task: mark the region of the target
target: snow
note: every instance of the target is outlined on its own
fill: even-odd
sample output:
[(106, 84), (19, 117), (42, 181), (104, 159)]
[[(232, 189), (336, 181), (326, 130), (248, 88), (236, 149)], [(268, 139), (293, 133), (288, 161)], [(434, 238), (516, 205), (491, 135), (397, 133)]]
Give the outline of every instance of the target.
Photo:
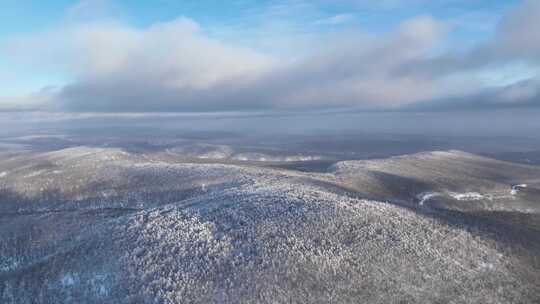
[(235, 155), (232, 159), (243, 161), (247, 161), (270, 162), (300, 162), (309, 161), (320, 160), (323, 158), (319, 156), (305, 155), (271, 155), (260, 153), (241, 153)]
[(98, 295), (102, 297), (103, 297), (109, 294), (109, 292), (106, 286), (101, 284), (99, 285), (98, 286)]
[(427, 193), (422, 193), (416, 196), (419, 200), (419, 205), (423, 207), (424, 203), (435, 197), (441, 196), (442, 194), (438, 192), (425, 192)]
[(204, 159), (225, 159), (230, 158), (234, 151), (231, 147), (224, 145), (200, 144), (195, 144), (191, 145), (180, 146), (172, 148), (166, 150), (167, 153), (186, 157), (190, 157)]
[(459, 193), (450, 192), (449, 195), (453, 198), (459, 201), (472, 201), (481, 200), (485, 198), (485, 196), (477, 192), (473, 192)]
[(70, 273), (66, 273), (61, 279), (61, 285), (65, 287), (67, 287), (75, 285), (75, 281), (76, 279), (74, 275)]
[(97, 273), (92, 276), (90, 280), (91, 283), (95, 292), (99, 298), (107, 297), (110, 293), (110, 285), (108, 284), (108, 280), (109, 276), (105, 274), (101, 273)]
[(419, 200), (419, 205), (424, 205), (424, 203), (435, 197), (445, 196), (446, 195), (450, 197), (459, 201), (475, 201), (485, 199), (492, 199), (491, 195), (486, 195), (475, 192), (467, 192), (463, 193), (449, 192), (444, 193), (438, 192), (425, 192), (416, 196)]
[(7, 176), (8, 174), (8, 172), (6, 171), (2, 171), (4, 172), (0, 172), (0, 178), (3, 178)]
[(19, 265), (20, 264), (19, 261), (14, 258), (8, 258), (6, 259), (0, 259), (0, 271), (10, 271), (16, 269)]
[(516, 184), (518, 185), (513, 185), (510, 193), (512, 194), (510, 195), (517, 195), (517, 194), (520, 190), (528, 187), (528, 185), (526, 184)]

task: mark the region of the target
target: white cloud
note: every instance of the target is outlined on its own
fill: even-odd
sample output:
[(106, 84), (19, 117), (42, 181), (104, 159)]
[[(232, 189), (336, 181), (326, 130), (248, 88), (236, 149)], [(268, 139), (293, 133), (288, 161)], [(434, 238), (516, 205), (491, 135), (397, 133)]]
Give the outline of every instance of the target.
[(315, 107), (361, 107), (393, 106), (433, 97), (436, 85), (427, 80), (393, 75), (392, 70), (409, 61), (421, 57), (444, 34), (440, 25), (430, 17), (420, 17), (404, 22), (395, 32), (379, 37), (359, 32), (350, 32), (320, 37), (321, 49), (294, 62), (266, 55), (251, 49), (230, 45), (207, 36), (197, 23), (190, 19), (182, 17), (170, 22), (155, 24), (147, 28), (140, 29), (117, 23), (90, 23), (71, 28), (19, 39), (14, 48), (19, 54), (27, 52), (26, 57), (32, 57), (34, 50), (41, 50), (40, 62), (47, 58), (50, 64), (62, 65), (72, 72), (76, 81), (60, 90), (56, 97), (67, 109), (89, 111), (169, 111), (258, 109), (265, 108), (309, 109)]
[[(213, 38), (192, 19), (181, 17), (169, 22), (157, 23), (144, 28), (133, 27), (120, 22), (96, 21), (74, 24), (70, 27), (21, 37), (11, 42), (9, 48), (13, 57), (30, 63), (34, 60), (41, 65), (56, 66), (72, 74), (73, 82), (53, 92), (28, 98), (44, 101), (66, 110), (81, 111), (228, 111), (263, 109), (291, 109), (303, 111), (324, 108), (382, 109), (397, 108), (422, 101), (439, 100), (467, 95), (479, 96), (475, 93), (486, 88), (456, 81), (456, 74), (470, 75), (470, 71), (487, 66), (502, 59), (537, 60), (540, 49), (538, 33), (520, 30), (537, 25), (540, 2), (529, 1), (510, 13), (501, 24), (494, 39), (484, 45), (464, 54), (449, 54), (433, 59), (433, 50), (445, 37), (447, 29), (445, 25), (429, 16), (421, 16), (404, 21), (392, 31), (378, 35), (352, 30), (312, 36), (317, 48), (311, 51), (301, 50), (287, 56), (280, 57)], [(506, 93), (507, 99), (526, 99), (529, 104), (537, 92), (533, 89), (516, 88), (515, 93)], [(338, 15), (325, 20), (325, 24), (344, 22), (352, 16)], [(502, 96), (493, 100), (505, 100)]]
[(540, 1), (536, 0), (526, 0), (510, 12), (502, 21), (499, 25), (496, 37), (492, 46), (489, 46), (501, 56), (515, 57), (534, 60), (540, 62), (540, 30)]
[(125, 78), (133, 77), (160, 80), (173, 87), (202, 87), (209, 86), (221, 80), (245, 76), (256, 71), (269, 67), (272, 62), (271, 58), (248, 49), (228, 45), (205, 36), (196, 22), (184, 16), (169, 22), (157, 23), (143, 30), (117, 23), (92, 23), (80, 25), (72, 28), (22, 38), (15, 42), (13, 51), (24, 55), (25, 58), (31, 57), (38, 49), (41, 54), (39, 61), (50, 65), (65, 66), (78, 79), (92, 79), (120, 77)]

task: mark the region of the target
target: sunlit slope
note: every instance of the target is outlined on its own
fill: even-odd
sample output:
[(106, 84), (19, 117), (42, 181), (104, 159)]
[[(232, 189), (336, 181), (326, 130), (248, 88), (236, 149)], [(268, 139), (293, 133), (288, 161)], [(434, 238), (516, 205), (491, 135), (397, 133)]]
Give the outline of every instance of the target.
[[(540, 209), (540, 167), (523, 165), (491, 159), (459, 151), (450, 151), (446, 152), (428, 152), (376, 160), (356, 161), (347, 161), (336, 164), (331, 170), (343, 185), (365, 194), (381, 199), (388, 199), (422, 205), (430, 205), (461, 210), (499, 210), (531, 212), (537, 213)], [(512, 192), (513, 185), (525, 185), (529, 187)]]

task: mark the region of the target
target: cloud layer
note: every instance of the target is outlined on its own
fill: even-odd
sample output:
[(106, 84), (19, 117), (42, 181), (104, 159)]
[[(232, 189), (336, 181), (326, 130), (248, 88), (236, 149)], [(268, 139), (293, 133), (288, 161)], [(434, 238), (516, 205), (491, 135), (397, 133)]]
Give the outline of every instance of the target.
[[(435, 51), (445, 41), (449, 25), (427, 15), (404, 21), (391, 31), (376, 35), (355, 29), (316, 34), (311, 44), (318, 47), (313, 50), (299, 50), (298, 54), (277, 56), (212, 37), (193, 20), (185, 17), (140, 28), (112, 21), (73, 23), (70, 27), (20, 37), (8, 43), (9, 53), (23, 61), (39, 58), (36, 63), (58, 67), (73, 76), (73, 82), (37, 95), (44, 107), (72, 111), (111, 112), (229, 111), (270, 109), (307, 111), (322, 109), (358, 109), (371, 110), (413, 108), (447, 109), (452, 108), (480, 108), (540, 105), (538, 74), (531, 78), (501, 87), (486, 86), (473, 75), (481, 70), (496, 74), (498, 69), (512, 64), (525, 64), (537, 72), (540, 61), (540, 31), (531, 30), (540, 27), (540, 1), (533, 0), (525, 2), (507, 14), (500, 23), (493, 38), (471, 49), (458, 53), (448, 49), (440, 54)], [(343, 14), (318, 22), (327, 25), (349, 21), (351, 16)]]

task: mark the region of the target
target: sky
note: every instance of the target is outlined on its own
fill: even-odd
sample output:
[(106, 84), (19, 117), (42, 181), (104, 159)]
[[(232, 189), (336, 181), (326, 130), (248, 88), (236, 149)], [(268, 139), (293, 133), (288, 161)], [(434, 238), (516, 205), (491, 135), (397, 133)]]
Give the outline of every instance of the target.
[(539, 108), (540, 104), (540, 29), (540, 0), (386, 0), (378, 1), (356, 0), (222, 1), (196, 0), (172, 1), (85, 0), (79, 1), (0, 0), (0, 111), (101, 112), (285, 112), (466, 111)]

